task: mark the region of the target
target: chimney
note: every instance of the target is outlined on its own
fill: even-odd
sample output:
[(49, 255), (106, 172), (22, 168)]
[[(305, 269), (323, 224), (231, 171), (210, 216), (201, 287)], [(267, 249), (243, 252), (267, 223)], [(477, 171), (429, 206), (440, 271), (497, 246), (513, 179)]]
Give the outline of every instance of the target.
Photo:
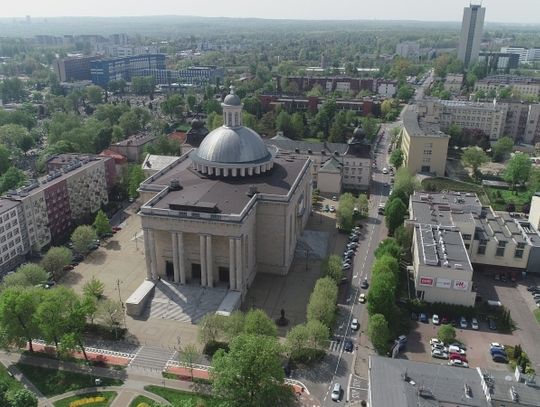
[(183, 189), (178, 179), (174, 179), (170, 181), (169, 188), (170, 191), (178, 191)]

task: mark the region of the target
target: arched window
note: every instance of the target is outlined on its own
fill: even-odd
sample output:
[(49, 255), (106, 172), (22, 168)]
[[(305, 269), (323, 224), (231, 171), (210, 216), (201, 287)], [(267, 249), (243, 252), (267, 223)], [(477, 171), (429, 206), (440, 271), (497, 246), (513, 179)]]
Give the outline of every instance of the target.
[(231, 126), (232, 124), (232, 113), (229, 112), (228, 115), (228, 121), (227, 125)]

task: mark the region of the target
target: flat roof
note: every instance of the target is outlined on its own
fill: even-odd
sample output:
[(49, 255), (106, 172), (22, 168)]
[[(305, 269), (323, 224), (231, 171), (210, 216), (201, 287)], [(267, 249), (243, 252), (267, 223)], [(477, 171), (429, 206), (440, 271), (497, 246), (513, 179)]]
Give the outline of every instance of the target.
[(143, 145), (151, 141), (156, 138), (154, 135), (150, 134), (138, 134), (130, 137), (129, 138), (113, 144), (113, 145), (120, 146), (138, 146)]
[(417, 107), (414, 105), (407, 105), (404, 109), (402, 114), (403, 124), (406, 130), (410, 137), (432, 137), (449, 138), (449, 136), (440, 130), (439, 125), (435, 123), (429, 123), (421, 119), (418, 114)]
[(472, 266), (466, 249), (463, 240), (459, 231), (432, 225), (416, 225), (417, 237), (416, 243), (419, 256), (420, 263), (425, 266), (440, 267), (451, 269), (472, 271)]
[(12, 209), (18, 205), (19, 203), (20, 202), (9, 199), (0, 198), (0, 214), (4, 213)]
[[(205, 212), (211, 210), (215, 213), (224, 214), (240, 214), (252, 197), (248, 195), (252, 186), (256, 188), (258, 193), (286, 196), (289, 192), (309, 159), (302, 157), (282, 157), (278, 155), (274, 160), (273, 169), (263, 174), (241, 177), (231, 177), (221, 178), (199, 173), (191, 167), (192, 162), (190, 158), (179, 159), (177, 164), (162, 173), (157, 174), (147, 180), (141, 185), (141, 189), (156, 191), (170, 185), (171, 181), (178, 181), (182, 190), (170, 190), (158, 201), (154, 203), (153, 208), (177, 210), (189, 210)], [(170, 205), (177, 208), (194, 208), (192, 209), (172, 209)]]
[(512, 389), (517, 396), (519, 400), (518, 404), (520, 404), (531, 406), (538, 406), (540, 399), (540, 387), (536, 386), (530, 386), (524, 383), (515, 381), (515, 374), (509, 372), (495, 371), (491, 370), (489, 371), (483, 371), (484, 375), (492, 378), (491, 395), (492, 399), (500, 401), (504, 401), (509, 403), (513, 403), (511, 395)]

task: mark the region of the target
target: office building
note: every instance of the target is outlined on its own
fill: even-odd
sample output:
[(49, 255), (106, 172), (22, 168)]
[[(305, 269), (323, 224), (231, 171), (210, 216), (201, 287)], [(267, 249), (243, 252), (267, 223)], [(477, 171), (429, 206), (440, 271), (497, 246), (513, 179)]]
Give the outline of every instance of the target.
[(143, 70), (142, 75), (145, 76), (153, 76), (156, 80), (156, 84), (162, 84), (162, 85), (174, 83), (184, 84), (199, 85), (211, 83), (222, 82), (224, 77), (224, 68), (215, 66), (196, 66), (180, 70), (160, 69), (156, 68)]
[(501, 71), (508, 72), (513, 69), (517, 69), (519, 65), (519, 57), (517, 54), (496, 52), (480, 52), (479, 54), (478, 63), (486, 67), (488, 73), (495, 73)]
[(91, 63), (101, 58), (100, 56), (91, 56), (87, 57), (78, 57), (58, 59), (54, 61), (54, 68), (60, 82), (82, 81), (87, 80), (88, 81), (92, 79), (91, 72)]
[(420, 54), (420, 47), (419, 43), (410, 41), (404, 41), (406, 42), (401, 42), (396, 45), (396, 54), (401, 57), (406, 58), (418, 58)]
[(431, 121), (420, 115), (416, 105), (407, 105), (402, 113), (403, 121), (403, 127), (400, 134), (401, 140), (401, 147), (404, 157), (403, 166), (409, 169), (412, 174), (422, 173), (431, 174), (438, 176), (445, 176), (445, 170), (449, 138), (449, 136), (441, 131), (438, 123)]
[(164, 54), (145, 54), (119, 58), (111, 58), (96, 60), (91, 62), (91, 79), (94, 84), (104, 87), (108, 85), (109, 81), (122, 79), (129, 82), (136, 76), (144, 76), (145, 70), (154, 69), (166, 69), (165, 62), (166, 58)]
[(504, 53), (515, 54), (519, 55), (519, 63), (528, 63), (540, 60), (540, 48), (529, 48), (513, 46), (501, 47), (500, 52)]
[(458, 59), (462, 61), (465, 67), (468, 67), (477, 61), (479, 54), (481, 39), (483, 33), (483, 29), (485, 14), (485, 8), (480, 5), (471, 4), (469, 7), (465, 7), (463, 15), (460, 38), (458, 49)]
[(417, 297), (429, 302), (442, 302), (472, 306), (475, 301), (475, 294), (472, 290), (472, 278), (473, 270), (501, 271), (519, 273), (523, 271), (538, 273), (540, 269), (540, 235), (530, 220), (515, 213), (497, 212), (488, 207), (482, 205), (476, 194), (455, 192), (439, 193), (416, 192), (410, 197), (409, 210), (409, 219), (406, 223), (414, 228), (412, 249), (413, 255), (413, 266)]
[[(242, 125), (242, 106), (240, 98), (232, 90), (222, 102), (224, 125), (210, 132), (198, 148), (192, 150), (146, 180), (140, 186), (141, 199), (145, 202), (139, 210), (143, 228), (148, 281), (160, 277), (175, 283), (196, 285), (211, 289), (215, 287), (228, 288), (229, 292), (244, 297), (256, 274), (262, 272), (282, 275), (287, 274), (293, 258), (297, 241), (307, 222), (311, 211), (311, 159), (280, 154), (276, 147), (266, 145), (257, 133)], [(138, 302), (150, 292), (142, 287), (143, 292)]]

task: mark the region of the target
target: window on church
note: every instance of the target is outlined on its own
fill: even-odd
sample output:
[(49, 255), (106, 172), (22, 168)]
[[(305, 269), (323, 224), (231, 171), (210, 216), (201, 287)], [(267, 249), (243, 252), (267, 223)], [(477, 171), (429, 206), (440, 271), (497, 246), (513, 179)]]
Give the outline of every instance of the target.
[(232, 113), (228, 113), (228, 125), (231, 125), (232, 123)]

